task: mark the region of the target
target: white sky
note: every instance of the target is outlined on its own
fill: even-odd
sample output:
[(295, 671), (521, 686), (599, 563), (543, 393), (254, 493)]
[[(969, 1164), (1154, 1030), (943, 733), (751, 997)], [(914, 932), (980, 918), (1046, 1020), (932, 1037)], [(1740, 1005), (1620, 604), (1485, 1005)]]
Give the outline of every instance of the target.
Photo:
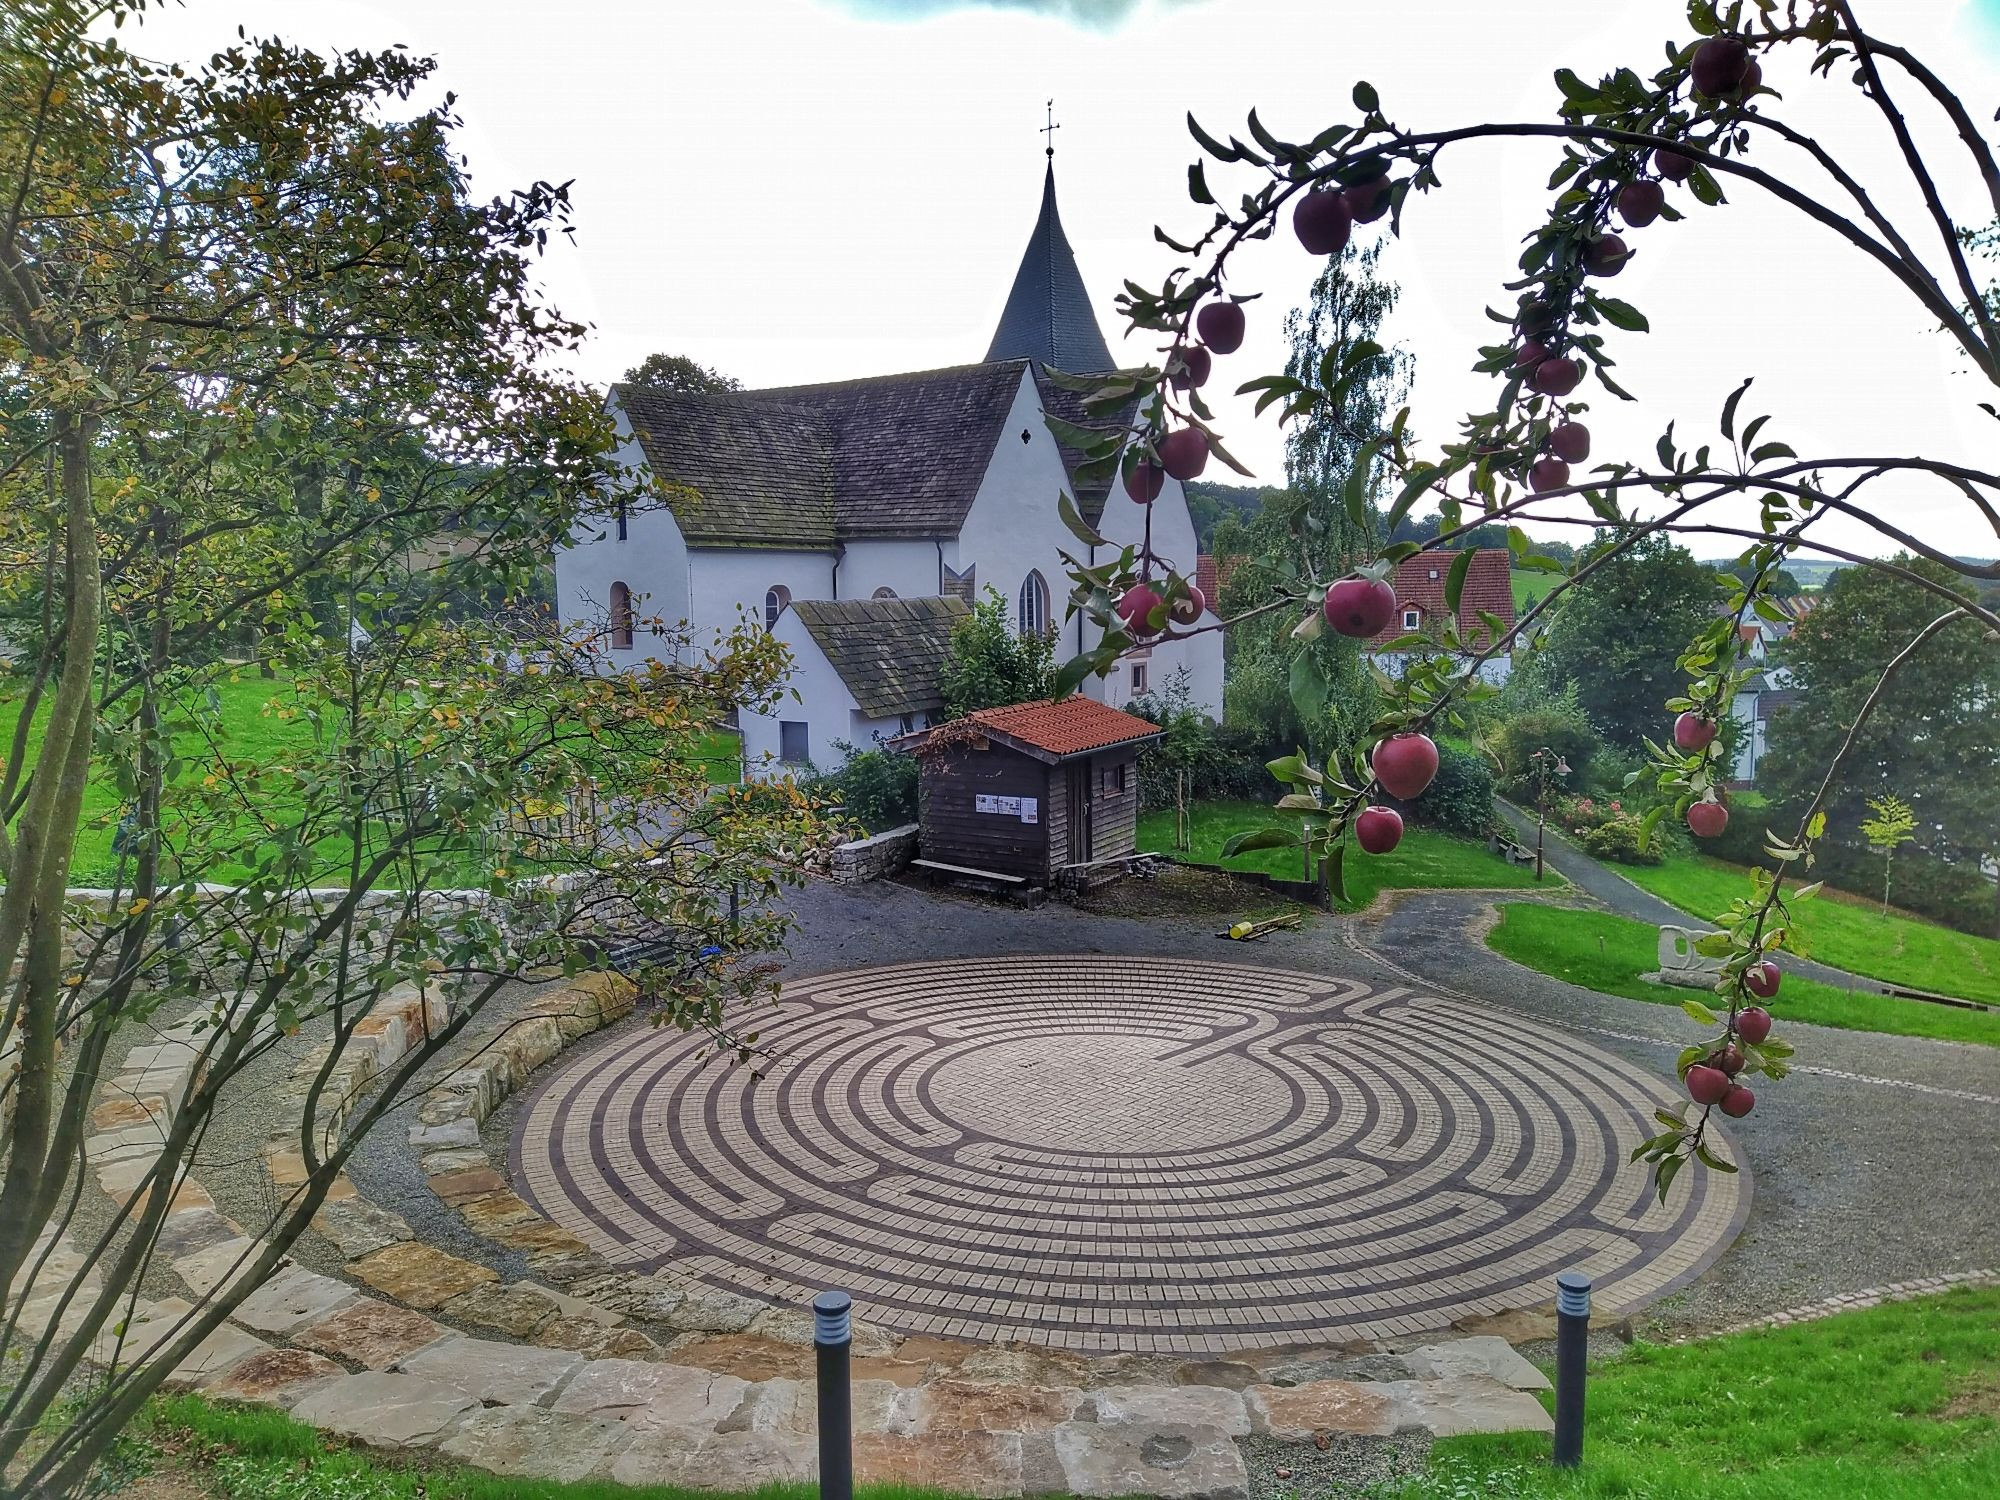
[[(968, 363), (982, 357), (1039, 204), (1043, 100), (1056, 97), (1058, 191), (1064, 222), (1115, 354), (1138, 362), (1148, 346), (1121, 341), (1112, 298), (1126, 276), (1156, 286), (1173, 259), (1150, 235), (1156, 221), (1184, 234), (1208, 213), (1185, 199), (1189, 109), (1218, 135), (1235, 129), (1252, 105), (1272, 128), (1301, 138), (1351, 114), (1351, 83), (1368, 77), (1392, 118), (1421, 128), (1553, 114), (1553, 68), (1657, 67), (1665, 39), (1687, 37), (1681, 0), (1111, 0), (1022, 0), (993, 7), (950, 0), (537, 0), (193, 0), (149, 18), (135, 44), (155, 56), (200, 57), (244, 26), (323, 47), (407, 46), (440, 59), (440, 84), (458, 94), (478, 191), (574, 178), (578, 235), (549, 256), (546, 277), (557, 304), (596, 328), (579, 374), (606, 383), (651, 350), (684, 353), (760, 386)], [(1736, 204), (1627, 235), (1640, 253), (1611, 289), (1650, 314), (1653, 334), (1623, 337), (1614, 352), (1634, 407), (1596, 392), (1596, 455), (1646, 457), (1669, 418), (1685, 437), (1711, 431), (1723, 396), (1746, 374), (1759, 380), (1746, 409), (1776, 412), (1769, 431), (1805, 453), (1916, 452), (1995, 464), (2000, 428), (1973, 404), (1992, 397), (1879, 268), (1745, 191)], [(1393, 335), (1416, 354), (1415, 425), (1440, 439), (1494, 394), (1468, 367), (1541, 204), (1554, 149), (1540, 144), (1463, 146), (1440, 162), (1446, 188), (1413, 202), (1386, 264), (1405, 288)], [(1861, 0), (1862, 20), (1930, 58), (1984, 122), (2000, 103), (1997, 0)], [(1787, 92), (1786, 116), (1859, 166), (1890, 206), (1913, 206), (1888, 136), (1847, 84), (1805, 78), (1801, 55), (1765, 80)], [(1243, 351), (1219, 363), (1211, 394), (1283, 366), (1282, 313), (1305, 296), (1316, 266), (1285, 233), (1244, 258), (1233, 284), (1262, 290)], [(1898, 519), (1933, 542), (1987, 556), (2000, 549), (1956, 511), (1921, 488), (1896, 497)], [(1283, 481), (1280, 431), (1226, 397), (1218, 409), (1231, 448), (1267, 482)], [(1977, 184), (1919, 110), (1964, 223), (1982, 219)], [(1825, 534), (1866, 551), (1885, 550), (1851, 524)], [(1225, 197), (1229, 171), (1211, 166), (1209, 184)], [(1079, 26), (1066, 12), (1112, 12)]]

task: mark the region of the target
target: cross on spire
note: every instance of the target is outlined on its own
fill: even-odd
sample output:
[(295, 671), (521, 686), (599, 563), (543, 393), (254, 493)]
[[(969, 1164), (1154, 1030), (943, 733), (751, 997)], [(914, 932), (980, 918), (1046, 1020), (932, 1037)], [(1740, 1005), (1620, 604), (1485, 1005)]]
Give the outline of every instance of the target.
[(1053, 156), (1053, 131), (1062, 127), (1053, 120), (1053, 98), (1047, 100), (1047, 122), (1041, 133), (1045, 134), (1045, 152), (1047, 157), (1052, 160)]

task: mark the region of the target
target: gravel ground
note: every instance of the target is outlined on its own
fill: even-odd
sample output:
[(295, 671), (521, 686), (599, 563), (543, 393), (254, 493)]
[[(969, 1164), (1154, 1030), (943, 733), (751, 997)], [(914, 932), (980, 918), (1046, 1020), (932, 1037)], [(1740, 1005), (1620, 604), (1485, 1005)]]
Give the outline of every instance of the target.
[(1421, 1474), (1432, 1443), (1428, 1436), (1415, 1434), (1385, 1438), (1332, 1433), (1326, 1450), (1312, 1444), (1254, 1437), (1238, 1440), (1250, 1477), (1249, 1493), (1255, 1500), (1360, 1500), (1375, 1486)]
[[(2000, 1222), (1987, 1195), (2000, 1172), (2000, 1055), (1993, 1049), (1789, 1025), (1803, 1069), (1764, 1091), (1757, 1113), (1735, 1127), (1754, 1164), (1755, 1195), (1748, 1226), (1703, 1279), (1648, 1311), (1640, 1331), (1679, 1332), (1732, 1323), (1834, 1294), (1949, 1271), (2000, 1266)], [(1167, 876), (1153, 888), (1130, 883), (1077, 906), (1054, 903), (1030, 909), (887, 883), (845, 888), (816, 881), (783, 897), (801, 924), (782, 972), (789, 977), (917, 959), (1004, 953), (1088, 952), (1193, 958), (1351, 974), (1381, 986), (1421, 982), (1555, 1024), (1646, 1067), (1666, 1070), (1691, 1027), (1674, 1009), (1594, 994), (1513, 965), (1483, 946), (1492, 897), (1470, 892), (1417, 893), (1358, 918), (1311, 916), (1300, 930), (1227, 947), (1212, 935), (1237, 909), (1203, 910), (1232, 892)], [(279, 1125), (265, 1101), (313, 1038), (283, 1042), (232, 1094), (203, 1153), (200, 1175), (226, 1212), (255, 1225), (272, 1207), (256, 1149)], [(387, 1118), (350, 1168), (362, 1191), (403, 1215), (427, 1240), (513, 1271), (430, 1195), (404, 1138), (408, 1104)], [(532, 991), (523, 985), (496, 999), (461, 1055), (498, 1030)], [(323, 1270), (336, 1264), (331, 1246), (308, 1234), (298, 1258)], [(488, 1149), (503, 1153), (515, 1111), (504, 1107), (489, 1125)], [(108, 1216), (108, 1203), (93, 1189), (84, 1194), (83, 1224)], [(1131, 916), (1160, 906), (1172, 916)]]

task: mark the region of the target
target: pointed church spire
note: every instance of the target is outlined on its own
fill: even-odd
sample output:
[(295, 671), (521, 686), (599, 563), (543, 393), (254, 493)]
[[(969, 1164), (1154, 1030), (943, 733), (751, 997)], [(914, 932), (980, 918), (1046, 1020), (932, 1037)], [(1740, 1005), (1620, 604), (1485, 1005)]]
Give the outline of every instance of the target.
[(1029, 357), (1067, 373), (1093, 373), (1113, 369), (1113, 363), (1057, 212), (1053, 172), (1053, 130), (1059, 128), (1051, 116), (1045, 128), (1047, 164), (1041, 210), (986, 357), (990, 361)]

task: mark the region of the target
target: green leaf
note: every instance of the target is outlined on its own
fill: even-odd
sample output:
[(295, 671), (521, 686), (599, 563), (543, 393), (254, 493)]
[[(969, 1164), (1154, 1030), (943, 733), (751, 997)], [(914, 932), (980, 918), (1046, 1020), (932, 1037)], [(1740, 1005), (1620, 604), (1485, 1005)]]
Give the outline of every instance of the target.
[(1324, 813), (1328, 810), (1319, 798), (1309, 793), (1295, 793), (1285, 794), (1275, 805), (1281, 811)]
[(1614, 326), (1626, 331), (1644, 333), (1650, 331), (1649, 321), (1639, 310), (1622, 300), (1601, 295), (1593, 295), (1592, 305)]
[(1343, 842), (1334, 846), (1325, 859), (1323, 866), (1333, 894), (1342, 905), (1350, 902), (1344, 878), (1344, 854), (1346, 846)]
[(1084, 520), (1068, 493), (1059, 491), (1059, 515), (1065, 525), (1079, 540), (1092, 547), (1108, 545), (1107, 540)]
[(1463, 588), (1476, 550), (1468, 547), (1458, 553), (1454, 559), (1445, 582), (1444, 597), (1447, 608), (1455, 615), (1458, 611)]
[(1364, 444), (1356, 455), (1345, 482), (1343, 496), (1348, 517), (1357, 530), (1365, 535), (1372, 530), (1369, 512), (1368, 496), (1374, 463), (1383, 441), (1377, 437)]
[(1727, 933), (1707, 933), (1697, 939), (1693, 946), (1697, 953), (1705, 957), (1726, 957), (1731, 953), (1733, 945)]
[(1221, 858), (1229, 859), (1241, 854), (1265, 849), (1298, 847), (1302, 838), (1298, 833), (1274, 826), (1250, 830), (1232, 836), (1222, 845)]
[(1202, 128), (1190, 111), (1187, 116), (1187, 122), (1190, 132), (1200, 145), (1212, 156), (1224, 162), (1230, 162), (1240, 159), (1241, 153), (1232, 147), (1224, 145), (1217, 141)]
[(1682, 1009), (1695, 1021), (1704, 1025), (1719, 1025), (1719, 1018), (1709, 1007), (1698, 1000), (1689, 999), (1682, 1002)]
[(1796, 452), (1791, 446), (1781, 441), (1774, 441), (1756, 448), (1750, 456), (1753, 463), (1764, 463), (1776, 458), (1796, 458)]
[(1294, 657), (1288, 675), (1288, 693), (1303, 723), (1316, 725), (1325, 717), (1329, 689), (1314, 651), (1305, 649)]
[(1197, 161), (1188, 166), (1188, 185), (1190, 198), (1196, 203), (1213, 205), (1215, 201), (1206, 185), (1203, 162)]
[(1357, 81), (1352, 92), (1352, 97), (1355, 108), (1371, 114), (1379, 111), (1379, 97), (1372, 85), (1365, 81)]
[(1065, 697), (1086, 678), (1100, 671), (1094, 652), (1079, 655), (1070, 659), (1057, 671), (1051, 690), (1051, 697), (1057, 699)]
[(1710, 1151), (1705, 1143), (1698, 1143), (1696, 1149), (1699, 1159), (1711, 1169), (1732, 1175), (1738, 1170), (1734, 1164)]

